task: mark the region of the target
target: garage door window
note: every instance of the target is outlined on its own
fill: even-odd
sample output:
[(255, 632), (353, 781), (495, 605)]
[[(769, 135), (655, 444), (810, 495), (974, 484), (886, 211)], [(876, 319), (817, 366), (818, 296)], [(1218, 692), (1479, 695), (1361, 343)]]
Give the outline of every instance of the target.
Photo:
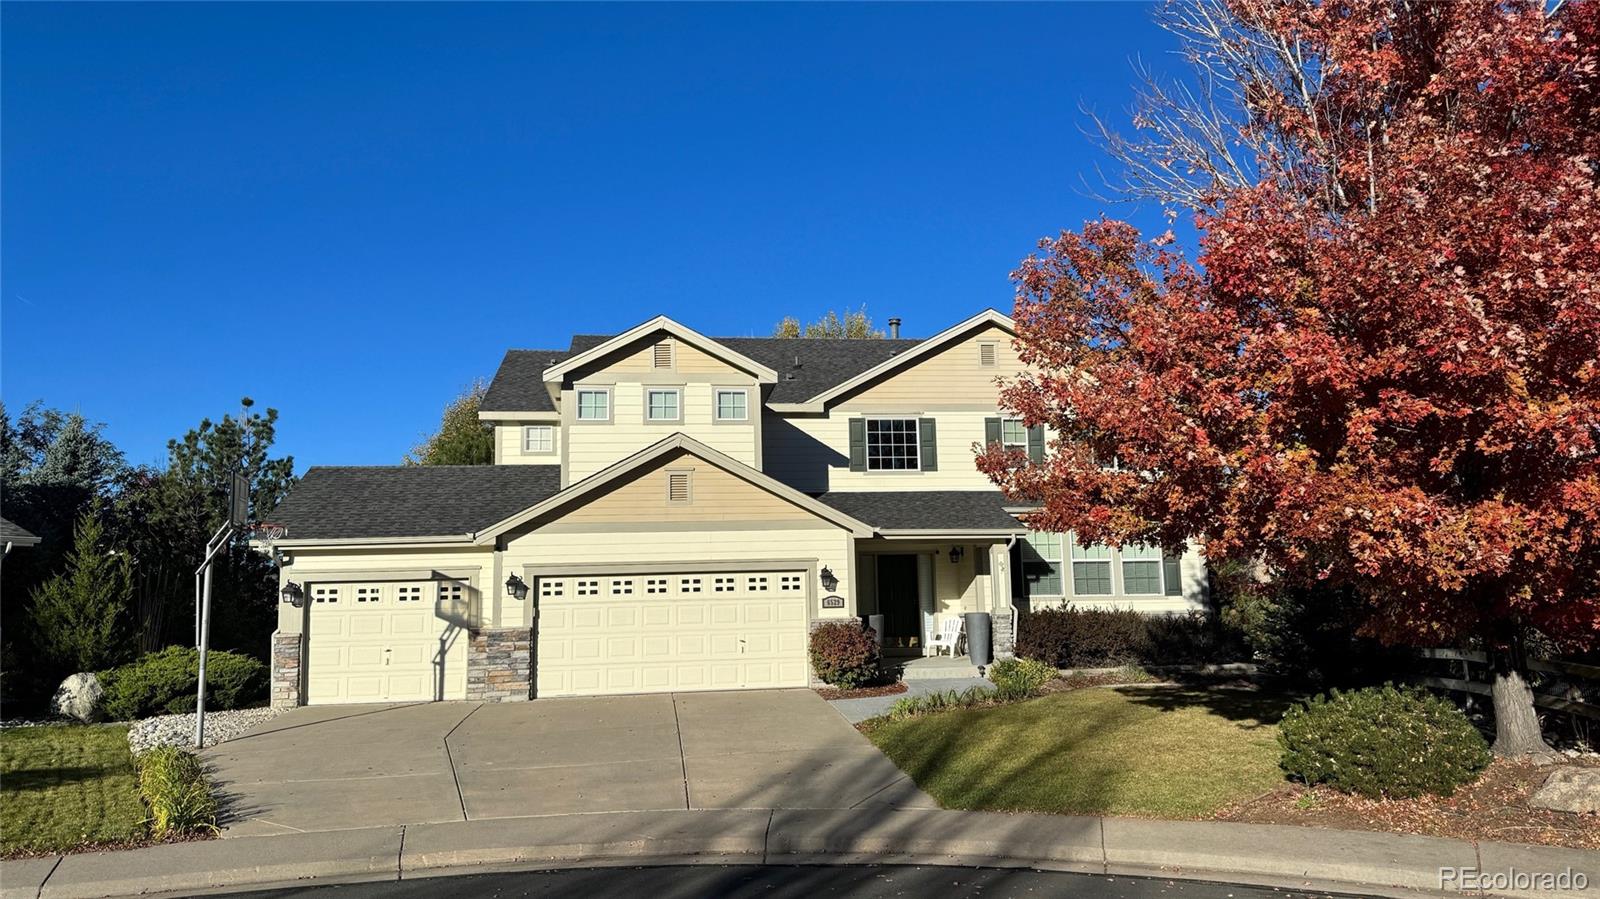
[(613, 579), (611, 583), (611, 593), (614, 596), (631, 595), (634, 593), (634, 581), (631, 579)]
[(597, 580), (578, 580), (576, 586), (576, 596), (598, 596), (600, 593), (600, 582)]
[(396, 599), (398, 603), (420, 602), (422, 595), (422, 588), (419, 586), (400, 586), (396, 588)]
[(797, 575), (782, 575), (780, 581), (780, 591), (785, 592), (793, 592), (800, 591), (804, 585), (801, 576)]
[(645, 593), (648, 595), (661, 595), (668, 593), (668, 580), (665, 578), (649, 578), (645, 580)]
[(564, 581), (551, 579), (541, 579), (540, 584), (540, 594), (541, 598), (559, 598), (564, 596)]
[(337, 603), (339, 600), (340, 591), (338, 587), (314, 587), (313, 592), (314, 603)]
[(680, 592), (686, 594), (690, 593), (697, 594), (702, 592), (702, 580), (699, 578), (681, 578), (679, 586)]
[(714, 592), (719, 593), (735, 592), (737, 588), (737, 577), (718, 577), (714, 578)]
[(377, 586), (362, 586), (355, 589), (355, 602), (365, 604), (373, 604), (381, 602), (381, 588)]
[(748, 578), (747, 589), (750, 592), (767, 592), (769, 588), (769, 579), (765, 576), (752, 576)]

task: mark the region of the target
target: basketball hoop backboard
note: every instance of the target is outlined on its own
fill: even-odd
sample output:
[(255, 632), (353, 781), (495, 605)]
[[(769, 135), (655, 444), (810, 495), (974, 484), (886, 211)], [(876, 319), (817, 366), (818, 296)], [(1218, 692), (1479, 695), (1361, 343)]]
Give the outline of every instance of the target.
[(248, 523), (250, 492), (249, 479), (242, 473), (233, 473), (229, 501), (229, 524), (236, 528), (243, 528)]

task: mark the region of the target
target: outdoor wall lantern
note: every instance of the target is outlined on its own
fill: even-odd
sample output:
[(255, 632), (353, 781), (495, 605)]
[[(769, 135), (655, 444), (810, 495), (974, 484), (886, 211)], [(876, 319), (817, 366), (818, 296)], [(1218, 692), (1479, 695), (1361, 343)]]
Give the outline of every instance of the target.
[(507, 595), (519, 600), (523, 600), (527, 597), (529, 590), (528, 586), (517, 574), (511, 574), (505, 582), (506, 591)]
[(821, 570), (819, 574), (821, 584), (824, 590), (830, 593), (836, 590), (838, 585), (838, 580), (830, 568), (824, 566)]
[(304, 592), (300, 585), (292, 581), (288, 581), (280, 592), (281, 597), (283, 602), (298, 608), (302, 607), (304, 603)]
[(964, 556), (964, 546), (957, 545), (952, 547), (949, 553), (950, 563), (955, 564), (960, 562)]

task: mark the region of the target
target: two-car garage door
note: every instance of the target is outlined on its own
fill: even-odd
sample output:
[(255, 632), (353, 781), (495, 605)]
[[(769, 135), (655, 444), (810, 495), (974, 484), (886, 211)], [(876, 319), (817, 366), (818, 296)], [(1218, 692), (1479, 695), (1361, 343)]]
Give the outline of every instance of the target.
[(804, 571), (677, 572), (540, 576), (533, 589), (538, 605), (535, 694), (539, 697), (771, 687), (803, 687), (808, 684), (807, 639), (807, 575)]

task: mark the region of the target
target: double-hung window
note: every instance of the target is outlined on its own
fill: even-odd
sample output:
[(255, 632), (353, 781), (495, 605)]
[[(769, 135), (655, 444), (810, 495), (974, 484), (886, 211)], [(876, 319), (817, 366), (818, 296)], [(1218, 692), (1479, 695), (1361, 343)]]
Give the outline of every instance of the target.
[(577, 402), (576, 416), (578, 421), (608, 421), (610, 417), (610, 391), (605, 389), (579, 389), (576, 396)]
[(547, 425), (537, 425), (535, 426), (525, 426), (522, 430), (522, 450), (524, 454), (549, 454), (554, 452), (554, 427)]
[(1032, 563), (1024, 567), (1025, 575), (1030, 583), (1029, 593), (1033, 595), (1050, 596), (1059, 596), (1063, 594), (1063, 534), (1040, 531), (1030, 531), (1027, 537), (1027, 543), (1038, 556), (1038, 560), (1026, 560)]
[(1162, 554), (1160, 548), (1130, 544), (1121, 549), (1121, 562), (1124, 594), (1133, 595), (1159, 595), (1163, 593), (1162, 578)]
[(1010, 418), (1001, 420), (1001, 443), (1005, 449), (1020, 449), (1026, 451), (1028, 444), (1028, 431), (1021, 419)]
[(744, 390), (719, 390), (715, 394), (715, 404), (716, 420), (721, 421), (743, 421), (748, 420), (748, 393)]
[(647, 420), (652, 421), (674, 422), (681, 420), (681, 391), (677, 389), (650, 388), (646, 392), (646, 402)]
[(1111, 548), (1100, 543), (1085, 548), (1073, 541), (1071, 545), (1073, 595), (1112, 595)]
[(869, 471), (920, 471), (919, 440), (919, 421), (914, 418), (879, 418), (865, 420), (866, 466)]

